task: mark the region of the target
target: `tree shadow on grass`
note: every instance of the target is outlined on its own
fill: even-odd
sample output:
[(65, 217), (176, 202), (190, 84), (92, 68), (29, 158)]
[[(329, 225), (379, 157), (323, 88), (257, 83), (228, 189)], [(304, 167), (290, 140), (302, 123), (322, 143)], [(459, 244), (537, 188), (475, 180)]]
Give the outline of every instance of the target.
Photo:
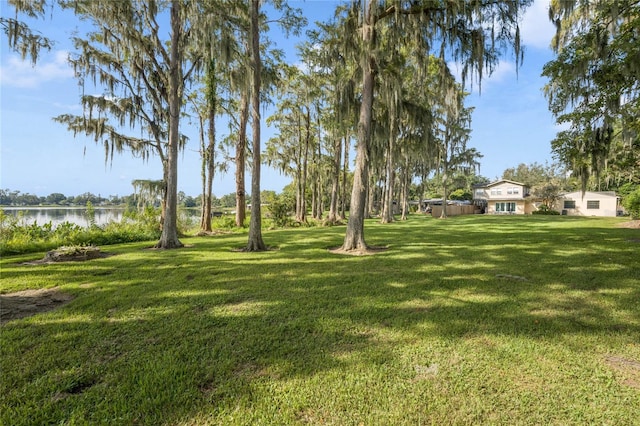
[[(102, 260), (88, 268), (37, 267), (26, 272), (34, 282), (53, 273), (56, 280), (76, 283), (76, 300), (60, 311), (12, 323), (3, 328), (2, 371), (9, 371), (2, 387), (8, 401), (5, 419), (39, 419), (45, 422), (100, 422), (117, 417), (125, 423), (176, 423), (209, 412), (220, 413), (257, 404), (262, 397), (256, 387), (270, 382), (274, 388), (332, 372), (347, 371), (359, 362), (372, 368), (394, 359), (394, 350), (407, 342), (428, 342), (434, 339), (464, 339), (489, 336), (514, 336), (539, 341), (577, 334), (616, 335), (635, 342), (640, 334), (638, 324), (623, 315), (638, 319), (638, 268), (624, 234), (596, 228), (555, 233), (542, 228), (528, 234), (526, 243), (519, 235), (470, 228), (458, 235), (448, 226), (412, 230), (416, 235), (396, 234), (386, 228), (374, 228), (372, 239), (377, 241), (394, 236), (394, 249), (372, 257), (335, 257), (310, 240), (286, 242), (280, 251), (256, 254), (234, 253), (222, 248), (234, 245), (236, 239), (199, 241), (181, 251), (145, 253), (145, 263), (126, 256)], [(284, 241), (291, 232), (274, 233), (274, 241)], [(498, 274), (522, 275), (526, 280), (508, 280)], [(224, 251), (214, 259), (203, 254), (205, 250)], [(614, 265), (601, 261), (603, 253), (613, 258)], [(508, 222), (511, 231), (519, 224)]]

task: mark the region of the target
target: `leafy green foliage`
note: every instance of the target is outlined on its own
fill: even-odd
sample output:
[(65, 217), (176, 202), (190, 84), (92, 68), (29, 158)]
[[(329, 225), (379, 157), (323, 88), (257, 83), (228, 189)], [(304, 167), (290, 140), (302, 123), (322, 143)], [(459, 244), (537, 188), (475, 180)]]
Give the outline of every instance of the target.
[(294, 205), (295, 201), (291, 198), (283, 194), (281, 195), (272, 197), (268, 205), (268, 210), (270, 214), (270, 217), (275, 227), (285, 227), (289, 226), (293, 223), (291, 216), (294, 209)]
[(633, 219), (640, 219), (640, 186), (633, 192), (632, 192), (625, 197), (623, 201), (623, 205), (630, 214)]
[(448, 199), (453, 200), (469, 200), (469, 201), (473, 199), (473, 195), (470, 191), (462, 189), (456, 189), (449, 194)]
[(62, 246), (85, 245), (105, 245), (157, 239), (160, 235), (159, 214), (158, 209), (148, 208), (142, 212), (127, 211), (120, 223), (111, 223), (101, 226), (95, 225), (95, 220), (88, 229), (69, 222), (65, 222), (54, 227), (51, 222), (40, 225), (35, 221), (29, 224), (24, 222), (23, 217), (7, 214), (0, 209), (0, 254), (4, 255), (11, 254), (26, 253), (49, 250)]
[[(557, 157), (571, 168), (575, 176), (581, 177), (583, 191), (591, 175), (598, 177), (615, 161), (624, 169), (631, 170), (638, 165), (638, 136), (640, 129), (637, 118), (640, 110), (640, 90), (638, 76), (640, 72), (640, 53), (637, 35), (640, 24), (640, 6), (636, 0), (625, 0), (592, 2), (573, 0), (553, 0), (550, 9), (550, 17), (559, 28), (554, 43), (558, 57), (544, 66), (543, 75), (550, 78), (545, 90), (551, 112), (555, 115), (558, 123), (568, 128), (560, 132), (552, 143), (552, 147)], [(634, 173), (621, 173), (618, 169), (617, 174), (630, 178)], [(628, 162), (630, 153), (632, 161)]]
[(557, 215), (561, 214), (558, 211), (554, 210), (547, 205), (543, 204), (538, 207), (538, 210), (532, 212), (532, 214), (537, 215)]

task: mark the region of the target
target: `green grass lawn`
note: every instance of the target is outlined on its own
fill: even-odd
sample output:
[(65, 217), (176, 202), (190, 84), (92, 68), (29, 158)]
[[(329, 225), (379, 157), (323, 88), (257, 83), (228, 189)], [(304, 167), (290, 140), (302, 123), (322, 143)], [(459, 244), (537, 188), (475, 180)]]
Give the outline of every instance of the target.
[(535, 216), (467, 216), (440, 220), (414, 215), (409, 221), (383, 225), (370, 221), (366, 224), (367, 243), (389, 249), (371, 256), (337, 256), (326, 249), (341, 245), (345, 227), (274, 230), (262, 233), (266, 243), (279, 249), (262, 253), (244, 253), (233, 250), (246, 245), (246, 234), (182, 239), (189, 247), (172, 251), (147, 250), (148, 243), (102, 247), (115, 256), (81, 263), (26, 266), (19, 263), (42, 255), (2, 258), (1, 293), (54, 286), (76, 298), (60, 309), (9, 322), (0, 326), (0, 423), (8, 425), (37, 424), (147, 424), (152, 425), (257, 424), (409, 425), (424, 424), (600, 424), (623, 425), (640, 424), (640, 230), (617, 227), (623, 220)]

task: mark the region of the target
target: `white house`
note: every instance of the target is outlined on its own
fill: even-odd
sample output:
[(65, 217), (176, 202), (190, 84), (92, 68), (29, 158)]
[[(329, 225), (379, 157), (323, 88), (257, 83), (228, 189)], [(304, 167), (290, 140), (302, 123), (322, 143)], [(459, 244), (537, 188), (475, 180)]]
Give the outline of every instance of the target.
[(487, 184), (474, 186), (473, 200), (475, 205), (480, 207), (486, 214), (530, 214), (534, 209), (533, 205), (530, 198), (530, 188), (525, 184), (509, 180), (500, 180)]
[(556, 203), (555, 209), (564, 215), (575, 216), (606, 216), (615, 217), (617, 214), (619, 197), (616, 196), (615, 192), (610, 191), (604, 192), (596, 192), (586, 191), (584, 194), (580, 191), (568, 193), (563, 195)]

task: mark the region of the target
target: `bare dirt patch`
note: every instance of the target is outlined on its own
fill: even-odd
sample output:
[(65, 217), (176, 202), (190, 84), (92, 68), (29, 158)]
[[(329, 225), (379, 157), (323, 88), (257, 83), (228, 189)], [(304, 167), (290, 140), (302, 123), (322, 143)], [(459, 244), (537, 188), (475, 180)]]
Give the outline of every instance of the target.
[(71, 247), (62, 247), (48, 252), (43, 259), (22, 263), (25, 265), (29, 265), (52, 264), (62, 262), (78, 262), (107, 257), (111, 256), (112, 254), (102, 252), (99, 248), (94, 246), (80, 247), (73, 246)]
[(640, 229), (640, 220), (631, 220), (633, 221), (624, 222), (618, 225), (621, 227), (626, 228), (636, 229)]
[(68, 303), (73, 300), (74, 296), (62, 292), (57, 288), (52, 288), (48, 289), (28, 290), (5, 294), (0, 294), (0, 323), (26, 317), (58, 308)]
[(622, 379), (621, 382), (625, 385), (638, 389), (640, 389), (640, 361), (613, 355), (605, 357), (605, 362), (608, 366), (622, 375)]

